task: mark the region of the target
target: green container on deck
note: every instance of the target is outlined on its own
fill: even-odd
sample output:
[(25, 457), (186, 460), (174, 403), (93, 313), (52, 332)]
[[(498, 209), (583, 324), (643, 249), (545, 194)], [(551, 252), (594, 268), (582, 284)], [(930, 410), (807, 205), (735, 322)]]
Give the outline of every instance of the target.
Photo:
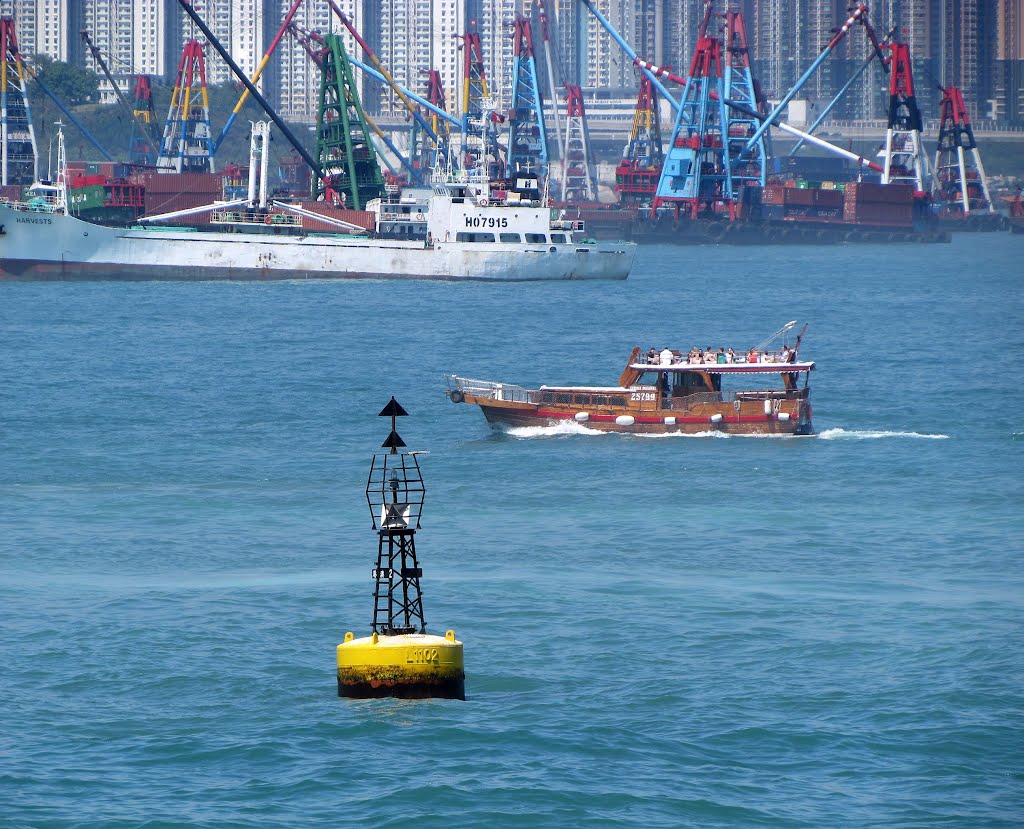
[(77, 215), (84, 211), (103, 207), (105, 200), (105, 189), (103, 185), (92, 185), (68, 190), (68, 200), (71, 213)]

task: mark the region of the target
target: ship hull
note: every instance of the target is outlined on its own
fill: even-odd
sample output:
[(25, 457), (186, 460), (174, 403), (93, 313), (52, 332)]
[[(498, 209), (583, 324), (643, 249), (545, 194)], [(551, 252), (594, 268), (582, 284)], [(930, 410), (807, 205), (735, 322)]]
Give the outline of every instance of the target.
[[(503, 428), (551, 426), (574, 421), (587, 429), (608, 432), (636, 434), (705, 434), (715, 432), (746, 435), (813, 435), (813, 428), (808, 414), (804, 415), (799, 406), (794, 407), (791, 417), (787, 412), (785, 420), (779, 418), (778, 414), (768, 415), (752, 412), (736, 412), (732, 405), (715, 408), (705, 407), (701, 414), (686, 414), (672, 411), (639, 413), (629, 412), (590, 412), (585, 420), (580, 420), (575, 411), (547, 407), (531, 404), (495, 404), (466, 395), (465, 402), (478, 404), (488, 423)], [(715, 414), (721, 415), (719, 420), (711, 420)]]
[(413, 279), (503, 281), (626, 279), (631, 267), (636, 246), (623, 243), (544, 245), (438, 242), (427, 248), (422, 242), (371, 239), (339, 235), (294, 236), (274, 233), (203, 231), (184, 229), (112, 228), (89, 223), (68, 215), (25, 212), (0, 204), (0, 280), (256, 280), (309, 279)]

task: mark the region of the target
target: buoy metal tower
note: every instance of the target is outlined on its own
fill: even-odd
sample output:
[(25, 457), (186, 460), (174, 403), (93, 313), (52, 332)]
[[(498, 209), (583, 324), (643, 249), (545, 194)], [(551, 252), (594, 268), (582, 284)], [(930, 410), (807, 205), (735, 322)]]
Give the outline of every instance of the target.
[(657, 100), (654, 85), (646, 74), (641, 73), (638, 97), (630, 137), (624, 149), (622, 160), (616, 168), (614, 189), (624, 204), (649, 206), (656, 191), (663, 162), (663, 151)]
[(518, 14), (514, 20), (513, 49), (513, 83), (512, 106), (507, 119), (509, 124), (506, 176), (511, 179), (517, 176), (546, 177), (548, 169), (548, 149), (542, 97), (540, 87), (530, 21)]
[(29, 73), (23, 61), (19, 50), (14, 19), (10, 17), (0, 18), (0, 47), (2, 54), (0, 61), (0, 185), (28, 185), (37, 180), (37, 162), (38, 156), (35, 132), (32, 124), (27, 87)]
[(384, 195), (385, 185), (375, 149), (369, 138), (369, 130), (353, 75), (351, 65), (340, 35), (327, 33), (324, 37), (324, 49), (322, 53), (320, 97), (317, 125), (317, 158), (324, 177), (315, 183), (314, 198), (342, 202), (350, 209), (364, 210), (368, 201)]
[(881, 49), (890, 51), (889, 70), (889, 97), (888, 120), (884, 151), (884, 161), (881, 182), (885, 184), (894, 183), (913, 183), (916, 192), (925, 192), (925, 159), (922, 144), (922, 119), (916, 102), (909, 47), (906, 43), (892, 42), (882, 45)]
[(751, 69), (743, 13), (736, 11), (727, 11), (725, 15), (725, 47), (724, 86), (728, 102), (742, 104), (748, 111), (729, 107), (727, 133), (728, 163), (731, 172), (732, 198), (738, 197), (738, 188), (744, 185), (765, 186), (767, 179), (767, 160), (770, 154), (767, 144), (770, 132), (760, 136), (749, 151), (744, 152), (747, 139), (755, 133), (761, 121), (752, 114), (762, 110)]
[(463, 69), (461, 100), (462, 134), (461, 142), (462, 167), (468, 176), (490, 180), (503, 178), (505, 169), (504, 152), (498, 140), (498, 126), (505, 118), (494, 111), (494, 103), (489, 93), (479, 35), (473, 31), (462, 35)]
[(598, 184), (591, 153), (584, 101), (581, 87), (568, 83), (565, 87), (567, 99), (565, 142), (563, 150), (563, 163), (561, 187), (561, 200), (566, 203), (596, 202), (598, 198)]
[[(711, 15), (711, 3), (707, 2), (688, 76), (683, 91), (657, 189), (652, 206), (652, 212), (665, 205), (673, 206), (676, 217), (696, 218), (702, 209), (710, 214), (723, 207), (732, 219), (735, 215), (730, 157), (726, 141), (729, 122), (723, 78), (721, 40), (706, 33)], [(746, 152), (747, 138), (736, 154)]]
[[(976, 211), (996, 212), (990, 194), (987, 178), (961, 91), (956, 87), (945, 87), (940, 105), (941, 117), (937, 148), (932, 179), (932, 195), (947, 212), (968, 215)], [(965, 150), (971, 153), (971, 161), (967, 160)]]
[(157, 149), (149, 135), (155, 120), (150, 76), (139, 74), (135, 78), (132, 132), (129, 145), (129, 163), (148, 167), (156, 164)]
[(179, 63), (174, 87), (157, 160), (158, 169), (165, 172), (214, 172), (205, 59), (202, 43), (194, 39), (185, 43)]
[(408, 414), (393, 396), (379, 416), (391, 418), (391, 432), (381, 447), (389, 451), (373, 456), (366, 488), (367, 501), (378, 540), (378, 556), (372, 573), (374, 581), (374, 611), (370, 636), (356, 639), (351, 631), (337, 647), (338, 694), (343, 697), (465, 698), (463, 646), (451, 629), (443, 636), (427, 634), (420, 583), (423, 572), (416, 553), (415, 534), (419, 528), (425, 495), (425, 486), (415, 452), (401, 452), (406, 445), (395, 429), (395, 420)]

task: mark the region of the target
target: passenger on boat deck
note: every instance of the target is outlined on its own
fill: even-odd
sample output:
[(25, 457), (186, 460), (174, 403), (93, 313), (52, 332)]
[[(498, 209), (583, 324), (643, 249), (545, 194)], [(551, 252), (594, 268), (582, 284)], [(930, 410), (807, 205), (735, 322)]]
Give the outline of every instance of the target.
[(716, 359), (717, 363), (722, 364), (727, 363), (727, 358), (724, 350), (721, 346), (717, 351)]
[(660, 353), (660, 365), (671, 365), (673, 358), (673, 354), (671, 350), (666, 347)]
[(729, 363), (735, 363), (737, 358), (734, 350), (731, 346), (726, 353), (726, 361)]
[(747, 363), (758, 363), (758, 354), (755, 349), (751, 349), (747, 356)]
[(688, 364), (697, 364), (701, 362), (701, 356), (699, 352), (695, 346), (689, 353), (687, 360)]
[(657, 353), (656, 349), (652, 347), (648, 352), (647, 357), (647, 363), (653, 364), (657, 362)]
[(717, 358), (715, 352), (709, 347), (704, 353), (704, 363), (708, 364), (717, 363)]
[(790, 350), (788, 345), (784, 345), (781, 352), (781, 362), (787, 363), (791, 361)]

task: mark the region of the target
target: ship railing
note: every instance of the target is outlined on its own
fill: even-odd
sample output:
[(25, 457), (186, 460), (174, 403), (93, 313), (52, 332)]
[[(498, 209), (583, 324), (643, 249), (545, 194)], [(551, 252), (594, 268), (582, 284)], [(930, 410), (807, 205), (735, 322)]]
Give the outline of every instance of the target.
[(452, 391), (459, 391), (464, 395), (468, 395), (502, 401), (527, 403), (534, 402), (530, 391), (519, 385), (459, 377), (452, 374), (449, 378), (449, 396)]
[(48, 196), (34, 197), (29, 201), (18, 201), (8, 202), (14, 209), (25, 212), (54, 213), (63, 212), (63, 205), (61, 201), (55, 197)]
[(291, 214), (266, 214), (250, 213), (243, 211), (212, 211), (211, 224), (267, 225), (282, 227), (303, 227), (302, 217)]
[(427, 206), (415, 205), (415, 209), (411, 212), (389, 211), (382, 208), (380, 214), (380, 220), (383, 222), (421, 222), (426, 221), (426, 216)]

